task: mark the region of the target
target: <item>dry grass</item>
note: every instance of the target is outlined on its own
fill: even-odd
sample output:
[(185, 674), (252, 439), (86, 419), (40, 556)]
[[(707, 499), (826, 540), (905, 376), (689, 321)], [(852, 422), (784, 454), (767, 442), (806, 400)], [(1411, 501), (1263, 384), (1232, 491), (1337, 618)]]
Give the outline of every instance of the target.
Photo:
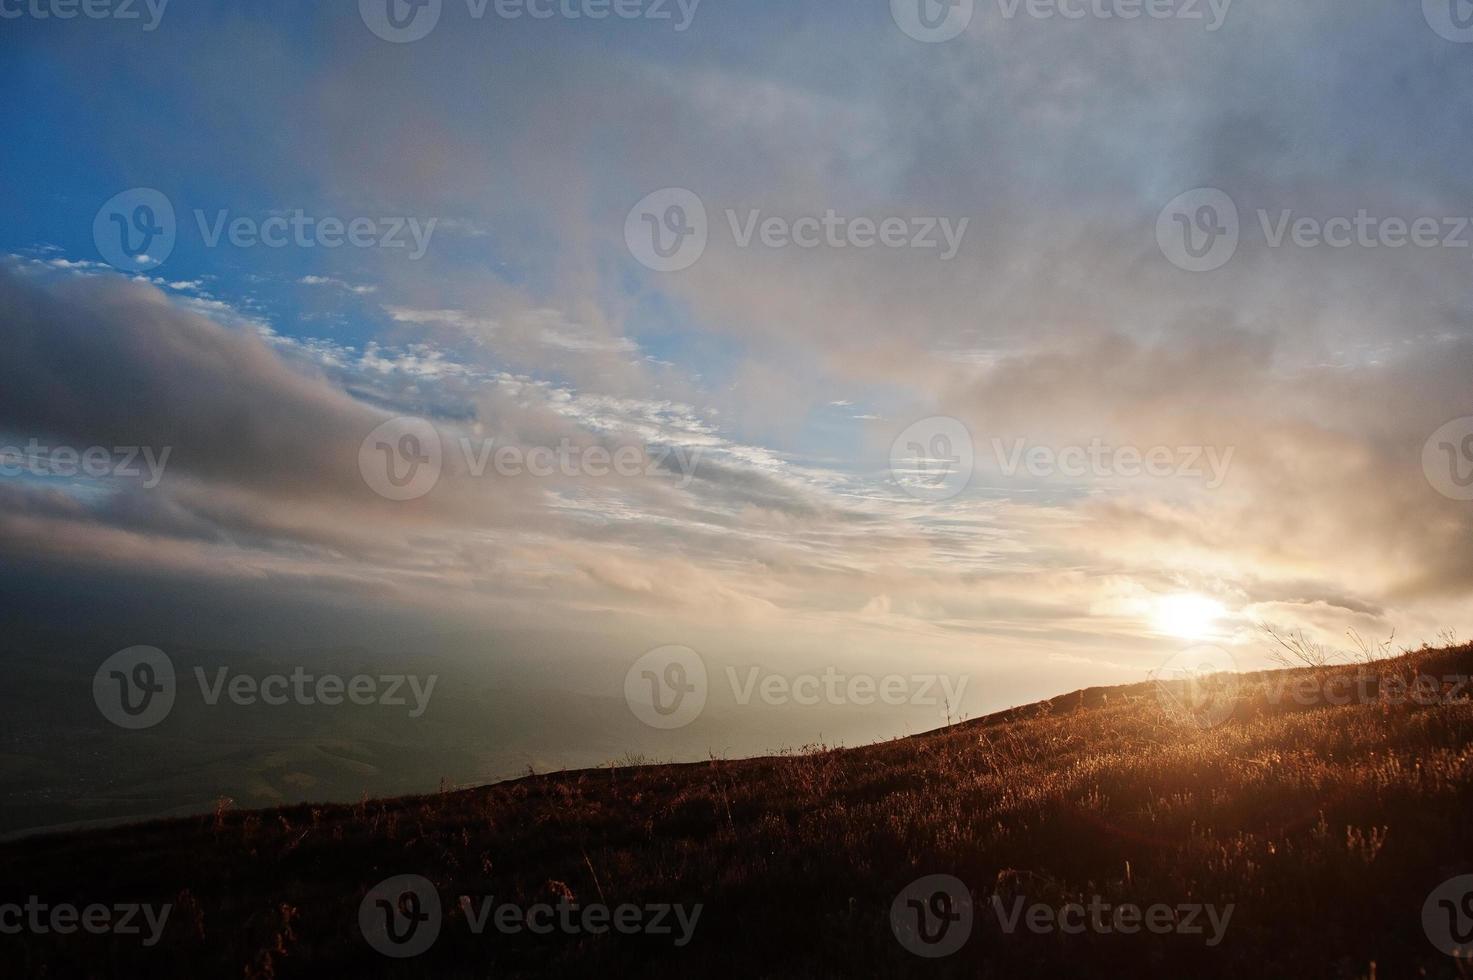
[[(1245, 676), (1230, 720), (1206, 731), (1173, 722), (1149, 685), (1090, 690), (903, 740), (857, 749), (813, 747), (776, 758), (634, 767), (535, 776), (482, 789), (403, 799), (243, 813), (227, 807), (203, 817), (0, 846), (7, 873), (2, 903), (34, 892), (53, 902), (170, 901), (177, 905), (164, 941), (153, 951), (127, 940), (86, 937), (0, 937), (0, 952), (16, 975), (297, 976), (733, 975), (740, 976), (1453, 977), (1461, 964), (1435, 950), (1422, 933), (1421, 904), (1432, 887), (1473, 864), (1473, 704), (1463, 697), (1424, 704), (1385, 697), (1387, 677), (1473, 672), (1473, 647), (1465, 646), (1354, 666), (1313, 665), (1295, 673), (1321, 682), (1359, 670), (1375, 675), (1364, 704), (1302, 705), (1272, 695), (1285, 673)], [(993, 892), (1056, 904), (1098, 894), (1112, 901), (1235, 904), (1235, 915), (1220, 947), (1190, 936), (1002, 933), (985, 910)], [(664, 936), (470, 935), (454, 897), (463, 893), (514, 902), (703, 903), (694, 942), (679, 950)], [(444, 897), (446, 922), (434, 949), (413, 961), (390, 962), (368, 948), (357, 932), (358, 901), (380, 879), (405, 872), (428, 876)], [(908, 881), (932, 873), (954, 874), (972, 887), (980, 919), (968, 945), (945, 961), (920, 960), (899, 946), (888, 925), (890, 902)]]

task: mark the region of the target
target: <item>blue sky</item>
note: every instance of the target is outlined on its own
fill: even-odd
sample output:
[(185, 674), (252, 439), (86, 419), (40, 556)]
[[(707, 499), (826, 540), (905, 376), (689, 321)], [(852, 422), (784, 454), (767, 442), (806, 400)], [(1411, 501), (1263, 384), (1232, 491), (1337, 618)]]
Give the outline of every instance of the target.
[[(5, 541), (56, 575), (106, 575), (125, 565), (256, 603), (267, 580), (334, 630), (349, 607), (424, 624), (595, 625), (618, 657), (671, 641), (771, 658), (907, 659), (1009, 677), (1038, 693), (1139, 678), (1184, 644), (1211, 639), (1255, 663), (1254, 623), (1421, 638), (1468, 626), (1470, 505), (1436, 489), (1434, 431), (1469, 415), (1468, 247), (1271, 246), (1274, 221), (1356, 215), (1450, 223), (1473, 212), (1467, 138), (1473, 46), (1443, 37), (1415, 5), (1232, 2), (1216, 30), (1195, 19), (1039, 18), (978, 2), (960, 36), (934, 44), (908, 35), (887, 3), (699, 3), (685, 31), (666, 19), (474, 18), (463, 0), (448, 0), (429, 35), (402, 45), (378, 38), (355, 5), (174, 3), (159, 22), (0, 20), (0, 175), (0, 321), (19, 379), (0, 406), (0, 433), (56, 446), (172, 446), (170, 478), (147, 490), (121, 478), (6, 477)], [(445, 441), (700, 448), (696, 470), (635, 480), (484, 478), (448, 462), (437, 486), (414, 501), (381, 500), (355, 466), (360, 443), (386, 419), (425, 418)], [(427, 230), (422, 257), (409, 248), (209, 245), (198, 218), (259, 224), (295, 215)], [(108, 266), (93, 229), (105, 201), (142, 187), (159, 191), (175, 209), (177, 240), (164, 262), (138, 276)], [(706, 211), (706, 250), (685, 269), (654, 270), (624, 233), (636, 203), (675, 187), (693, 192)], [(1199, 188), (1219, 188), (1239, 212), (1239, 242), (1221, 267), (1189, 272), (1156, 237), (1172, 201)], [(829, 212), (849, 223), (899, 221), (905, 244), (744, 245), (738, 229), (773, 219), (782, 237)], [(909, 446), (955, 450), (943, 420), (960, 423), (970, 443), (971, 479), (917, 493)], [(1095, 446), (1170, 453), (1161, 476), (1118, 462), (1065, 473), (1048, 461)], [(954, 257), (916, 243), (917, 232), (965, 223)]]

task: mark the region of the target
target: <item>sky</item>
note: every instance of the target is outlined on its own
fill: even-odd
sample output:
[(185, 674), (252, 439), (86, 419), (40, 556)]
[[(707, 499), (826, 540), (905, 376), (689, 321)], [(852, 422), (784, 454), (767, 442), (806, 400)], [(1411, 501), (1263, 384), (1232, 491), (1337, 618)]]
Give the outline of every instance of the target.
[[(1136, 682), (1192, 644), (1220, 645), (1245, 668), (1265, 663), (1260, 622), (1346, 646), (1346, 632), (1409, 643), (1473, 632), (1473, 331), (1470, 327), (1473, 58), (1459, 0), (1422, 5), (1350, 0), (991, 2), (541, 2), (105, 3), (65, 20), (66, 0), (0, 0), (0, 448), (38, 445), (0, 478), (0, 542), (10, 631), (90, 629), (130, 643), (303, 647), (341, 639), (381, 645), (457, 631), (579, 638), (489, 645), (476, 656), (535, 658), (548, 649), (621, 667), (665, 644), (775, 670), (929, 671), (974, 677), (968, 706), (983, 711), (1095, 684)], [(67, 462), (93, 446), (107, 451), (97, 474)]]

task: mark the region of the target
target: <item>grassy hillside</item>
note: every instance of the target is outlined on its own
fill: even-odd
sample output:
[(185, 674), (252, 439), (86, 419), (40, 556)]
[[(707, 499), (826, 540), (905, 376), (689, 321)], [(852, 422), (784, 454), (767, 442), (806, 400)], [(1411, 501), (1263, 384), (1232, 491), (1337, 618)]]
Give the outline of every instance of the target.
[[(702, 976), (1452, 977), (1473, 975), (1468, 963), (1437, 950), (1424, 928), (1424, 902), (1442, 881), (1473, 871), (1473, 703), (1456, 678), (1473, 673), (1473, 647), (1420, 651), (1374, 664), (1249, 675), (1230, 686), (1142, 685), (1085, 691), (903, 740), (850, 750), (810, 749), (775, 758), (545, 774), (469, 791), (382, 801), (237, 812), (0, 845), (4, 902), (172, 903), (159, 943), (146, 949), (138, 936), (3, 934), (0, 949), (8, 973), (41, 976)], [(680, 905), (694, 926), (659, 934), (555, 928), (547, 934), (470, 929), (489, 896), (496, 906)], [(375, 884), (396, 875), (423, 875), (439, 897), (438, 937), (423, 955), (392, 960), (373, 949), (360, 929), (360, 907)], [(1015, 909), (1097, 906), (1163, 906), (1161, 932), (1083, 929), (1003, 927)], [(972, 904), (970, 932), (953, 920), (941, 945), (966, 937), (951, 956), (927, 958), (891, 919), (899, 895), (898, 921)], [(941, 901), (925, 886), (910, 907), (901, 891), (932, 874), (953, 876), (967, 891)], [(1223, 927), (1215, 932), (1190, 906), (1211, 904)], [(369, 903), (368, 920), (395, 912)]]

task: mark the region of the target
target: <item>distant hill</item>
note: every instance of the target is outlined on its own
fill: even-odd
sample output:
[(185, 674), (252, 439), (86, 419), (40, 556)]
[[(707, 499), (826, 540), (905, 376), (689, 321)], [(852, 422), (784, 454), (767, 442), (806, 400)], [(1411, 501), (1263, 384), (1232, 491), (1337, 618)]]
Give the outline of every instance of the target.
[(6, 903), (91, 906), (171, 905), (155, 946), (139, 935), (41, 934), (33, 927), (0, 938), (6, 972), (54, 977), (563, 976), (1369, 977), (1468, 976), (1471, 964), (1437, 948), (1441, 939), (1473, 943), (1473, 899), (1448, 882), (1473, 870), (1473, 645), (1370, 663), (1240, 675), (1162, 677), (1159, 682), (1082, 691), (916, 736), (855, 749), (806, 748), (773, 758), (586, 770), (528, 777), (472, 790), (359, 803), (240, 811), (0, 844), (0, 929)]

